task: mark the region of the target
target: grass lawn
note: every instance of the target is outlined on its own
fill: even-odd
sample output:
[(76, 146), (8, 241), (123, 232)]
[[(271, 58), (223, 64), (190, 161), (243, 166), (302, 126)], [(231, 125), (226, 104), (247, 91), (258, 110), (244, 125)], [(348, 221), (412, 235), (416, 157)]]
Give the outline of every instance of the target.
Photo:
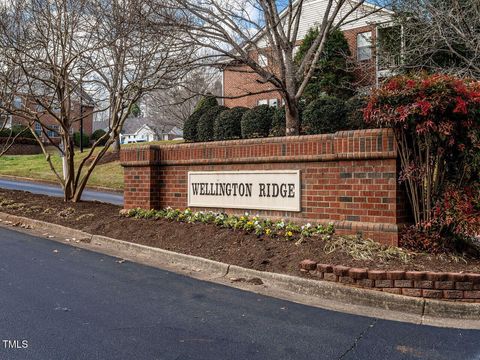
[[(0, 158), (0, 175), (6, 175), (24, 177), (43, 180), (58, 181), (51, 170), (43, 154), (37, 155), (22, 155), (4, 156)], [(90, 177), (88, 184), (90, 186), (101, 186), (119, 190), (123, 189), (123, 170), (118, 161), (97, 166)], [(56, 170), (60, 173), (62, 172), (61, 157), (55, 153), (52, 157), (52, 162)], [(79, 153), (76, 154), (76, 164), (87, 154), (84, 152), (83, 154)]]
[[(0, 175), (6, 175), (24, 177), (43, 180), (57, 181), (57, 180), (50, 168), (43, 154), (37, 155), (11, 155), (0, 157)], [(119, 190), (123, 189), (123, 170), (118, 161), (107, 163), (108, 164), (97, 165), (88, 182), (88, 186), (100, 186)], [(52, 161), (55, 167), (61, 174), (61, 158), (57, 153), (52, 153)], [(77, 151), (75, 158), (77, 164), (88, 154), (88, 148), (83, 154)], [(148, 143), (148, 145), (153, 144), (161, 144), (178, 143), (178, 141), (160, 141), (158, 142)], [(124, 147), (133, 147), (141, 145), (145, 145), (145, 143), (135, 144), (121, 145)]]

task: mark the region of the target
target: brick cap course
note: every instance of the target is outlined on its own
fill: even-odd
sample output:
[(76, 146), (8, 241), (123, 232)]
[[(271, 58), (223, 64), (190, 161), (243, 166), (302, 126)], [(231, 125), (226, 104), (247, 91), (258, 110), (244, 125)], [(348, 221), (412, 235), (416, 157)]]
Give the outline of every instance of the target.
[(251, 163), (328, 161), (362, 159), (395, 159), (397, 155), (393, 132), (389, 129), (368, 129), (366, 130), (342, 131), (331, 134), (293, 136), (206, 142), (157, 145), (145, 145), (122, 149), (120, 156), (121, 165), (125, 167), (140, 166), (158, 164), (163, 166), (174, 165), (233, 164)]
[(317, 278), (353, 286), (373, 289), (386, 292), (408, 296), (440, 299), (441, 300), (450, 300), (480, 302), (480, 273), (474, 273), (434, 272), (426, 271), (380, 270), (374, 270), (336, 265), (318, 263), (310, 259), (300, 262), (299, 266), (301, 271), (313, 275)]

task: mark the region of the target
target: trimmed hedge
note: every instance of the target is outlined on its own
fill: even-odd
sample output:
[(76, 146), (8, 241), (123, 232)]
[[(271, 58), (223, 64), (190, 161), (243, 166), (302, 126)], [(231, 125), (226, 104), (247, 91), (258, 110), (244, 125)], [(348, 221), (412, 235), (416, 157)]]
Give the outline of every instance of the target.
[(346, 117), (347, 113), (347, 109), (344, 101), (334, 97), (323, 96), (316, 99), (309, 103), (303, 114), (302, 129), (302, 133), (307, 135), (314, 134), (334, 133), (348, 128)]
[[(91, 140), (95, 142), (106, 134), (106, 133), (103, 129), (99, 129), (95, 131), (94, 131), (91, 136)], [(108, 139), (107, 137), (100, 142), (96, 145), (104, 146), (106, 143)]]
[(204, 112), (213, 107), (218, 106), (218, 102), (216, 98), (212, 96), (206, 96), (201, 98), (195, 107), (194, 111), (187, 119), (184, 124), (183, 131), (183, 136), (186, 141), (193, 141), (191, 142), (199, 141), (197, 137), (197, 132), (198, 122), (201, 117), (204, 113)]
[[(80, 147), (80, 132), (76, 132), (73, 134), (73, 138), (75, 146)], [(83, 147), (88, 147), (89, 145), (89, 136), (85, 134), (83, 134), (82, 141)]]
[(371, 128), (372, 126), (368, 124), (364, 121), (364, 110), (368, 103), (368, 99), (363, 96), (354, 96), (345, 102), (346, 110), (347, 110), (346, 117), (347, 125), (349, 130), (354, 130)]
[(242, 137), (241, 128), (241, 123), (242, 117), (246, 111), (250, 109), (243, 107), (236, 107), (224, 111), (219, 114), (215, 120), (214, 127), (214, 136), (215, 140), (223, 140), (238, 139)]
[(189, 116), (185, 122), (183, 128), (183, 136), (185, 140), (185, 141), (189, 141), (193, 142), (197, 140), (197, 127), (198, 121), (202, 114), (202, 112), (200, 111), (196, 111)]
[(7, 138), (18, 135), (19, 133), (23, 133), (21, 135), (22, 138), (36, 139), (32, 133), (28, 127), (23, 125), (15, 125), (10, 129), (4, 129), (0, 131), (0, 137), (5, 137)]
[[(16, 138), (14, 143), (17, 144), (32, 145), (36, 145), (38, 144), (36, 140), (36, 139), (20, 137)], [(7, 144), (11, 143), (11, 139), (7, 138), (9, 137), (4, 137), (0, 136), (0, 144)]]
[(199, 100), (194, 109), (194, 112), (207, 110), (208, 109), (219, 105), (217, 99), (212, 95), (206, 95), (208, 96), (204, 96)]
[(269, 134), (272, 122), (275, 109), (267, 105), (261, 105), (256, 107), (245, 112), (242, 117), (241, 126), (242, 138), (252, 138), (267, 137)]
[(271, 136), (278, 137), (285, 136), (286, 134), (286, 119), (285, 108), (284, 106), (282, 107), (276, 108), (273, 115), (272, 120), (271, 128), (269, 134)]
[(212, 141), (214, 140), (214, 126), (216, 119), (220, 114), (229, 109), (223, 106), (216, 106), (211, 108), (210, 108), (203, 113), (198, 120), (197, 127), (197, 133), (196, 140), (201, 142)]

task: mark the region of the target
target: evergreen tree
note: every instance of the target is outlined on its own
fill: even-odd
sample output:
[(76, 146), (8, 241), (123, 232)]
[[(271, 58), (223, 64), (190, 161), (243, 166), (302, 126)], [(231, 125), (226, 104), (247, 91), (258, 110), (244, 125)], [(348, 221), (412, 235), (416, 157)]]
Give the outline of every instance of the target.
[[(307, 104), (322, 94), (325, 94), (346, 99), (353, 95), (353, 91), (352, 86), (354, 79), (352, 72), (348, 70), (348, 60), (351, 54), (347, 41), (343, 33), (339, 30), (334, 30), (327, 38), (322, 55), (317, 63), (314, 75), (306, 88), (303, 96)], [(302, 42), (295, 57), (297, 64), (301, 62), (315, 39), (318, 35), (318, 28), (310, 28)]]

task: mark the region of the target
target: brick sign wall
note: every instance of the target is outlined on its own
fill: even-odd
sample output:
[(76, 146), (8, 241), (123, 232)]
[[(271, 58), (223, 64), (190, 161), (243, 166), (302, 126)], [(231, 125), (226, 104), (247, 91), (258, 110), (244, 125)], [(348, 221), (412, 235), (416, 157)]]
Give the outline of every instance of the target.
[[(300, 211), (258, 210), (247, 210), (252, 213), (271, 218), (285, 218), (300, 222), (335, 223), (337, 232), (354, 234), (358, 232), (383, 243), (394, 244), (398, 243), (398, 226), (406, 222), (405, 200), (397, 180), (398, 174), (397, 154), (393, 134), (385, 129), (340, 132), (333, 134), (293, 137), (272, 138), (155, 146), (144, 146), (122, 150), (121, 161), (125, 171), (125, 208), (161, 208), (170, 207), (183, 209), (188, 206), (188, 172), (210, 172), (299, 170), (301, 188)], [(216, 208), (194, 208), (194, 210), (211, 210), (242, 214), (244, 209)]]

